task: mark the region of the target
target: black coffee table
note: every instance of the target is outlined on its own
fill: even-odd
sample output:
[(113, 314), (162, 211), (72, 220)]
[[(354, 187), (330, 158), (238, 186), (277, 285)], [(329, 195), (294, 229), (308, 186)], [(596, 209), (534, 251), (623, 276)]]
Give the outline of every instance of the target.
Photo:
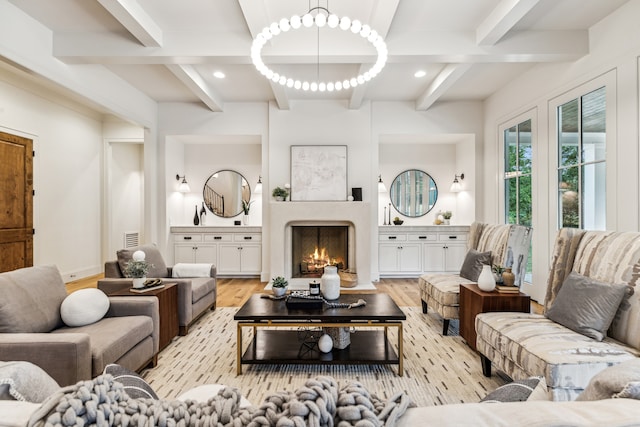
[[(241, 307), (234, 317), (237, 322), (237, 375), (242, 374), (242, 364), (398, 364), (398, 376), (403, 376), (403, 322), (407, 317), (388, 294), (344, 294), (336, 301), (342, 303), (353, 303), (361, 299), (366, 301), (366, 306), (351, 308), (329, 308), (325, 303), (322, 309), (288, 309), (284, 300), (273, 300), (261, 297), (262, 294), (255, 294)], [(339, 327), (360, 328), (350, 335), (351, 344), (343, 349), (334, 349), (329, 353), (321, 353), (310, 336), (315, 331), (317, 338), (320, 327)], [(243, 355), (242, 329), (246, 327), (253, 327), (253, 338)], [(387, 337), (388, 327), (396, 327), (398, 331), (397, 355)]]

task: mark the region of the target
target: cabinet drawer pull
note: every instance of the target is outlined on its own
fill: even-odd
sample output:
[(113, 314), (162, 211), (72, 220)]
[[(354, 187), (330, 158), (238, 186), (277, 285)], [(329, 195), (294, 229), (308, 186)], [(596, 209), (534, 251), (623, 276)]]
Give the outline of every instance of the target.
[(388, 236), (388, 239), (391, 240), (395, 240), (397, 236)]
[(252, 236), (244, 236), (244, 240), (251, 240), (252, 238)]
[(184, 236), (183, 239), (186, 240), (190, 240), (193, 238), (190, 236)]
[(456, 239), (459, 237), (457, 236), (449, 236), (449, 239)]
[(418, 239), (423, 239), (421, 240), (427, 239), (427, 236), (419, 236)]
[(214, 238), (213, 236), (214, 240), (221, 240), (222, 238), (222, 236), (214, 236)]

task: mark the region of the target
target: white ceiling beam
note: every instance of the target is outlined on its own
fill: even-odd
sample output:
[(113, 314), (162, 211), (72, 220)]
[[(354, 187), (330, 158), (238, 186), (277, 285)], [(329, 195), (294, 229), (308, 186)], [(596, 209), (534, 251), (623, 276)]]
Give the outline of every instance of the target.
[(136, 0), (98, 0), (98, 2), (122, 24), (143, 46), (150, 47), (161, 47), (163, 37), (162, 30), (140, 5)]
[[(351, 89), (351, 96), (349, 100), (349, 109), (359, 109), (364, 99), (368, 85), (368, 82), (367, 82)], [(363, 74), (371, 68), (372, 64), (362, 64), (358, 72), (358, 75)]]
[(174, 65), (167, 65), (167, 68), (181, 81), (210, 109), (215, 112), (223, 112), (223, 103), (211, 88), (204, 80), (200, 74), (192, 66), (186, 65)]
[(289, 110), (290, 108), (289, 99), (286, 92), (285, 86), (279, 84), (270, 80), (269, 81), (270, 85), (277, 105), (280, 110)]
[(503, 0), (497, 5), (489, 15), (476, 29), (476, 40), (478, 45), (492, 45), (496, 43), (501, 39), (528, 13), (541, 1), (539, 0)]
[(376, 0), (373, 6), (371, 18), (368, 24), (374, 29), (384, 38), (386, 38), (394, 18), (400, 2), (400, 0)]
[(427, 110), (432, 105), (449, 89), (471, 68), (472, 64), (449, 64), (442, 70), (427, 89), (416, 101), (416, 110)]

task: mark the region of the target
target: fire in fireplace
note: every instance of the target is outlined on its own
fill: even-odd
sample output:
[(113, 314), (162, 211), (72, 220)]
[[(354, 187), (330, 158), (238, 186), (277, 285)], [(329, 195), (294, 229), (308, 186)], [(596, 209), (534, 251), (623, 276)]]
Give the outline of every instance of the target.
[(348, 269), (348, 226), (305, 226), (292, 226), (292, 278), (305, 278), (322, 277), (325, 265), (335, 265), (340, 269)]

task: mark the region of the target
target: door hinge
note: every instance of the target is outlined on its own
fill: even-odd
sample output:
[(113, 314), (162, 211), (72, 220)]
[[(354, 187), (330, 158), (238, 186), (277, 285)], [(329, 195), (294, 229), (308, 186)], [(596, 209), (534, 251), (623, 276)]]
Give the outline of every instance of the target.
[(36, 233), (35, 229), (32, 229), (32, 234), (36, 235), (34, 234)]
[(35, 190), (32, 190), (32, 196), (35, 196)]
[(35, 157), (36, 155), (35, 150), (33, 150), (32, 153), (32, 157)]

